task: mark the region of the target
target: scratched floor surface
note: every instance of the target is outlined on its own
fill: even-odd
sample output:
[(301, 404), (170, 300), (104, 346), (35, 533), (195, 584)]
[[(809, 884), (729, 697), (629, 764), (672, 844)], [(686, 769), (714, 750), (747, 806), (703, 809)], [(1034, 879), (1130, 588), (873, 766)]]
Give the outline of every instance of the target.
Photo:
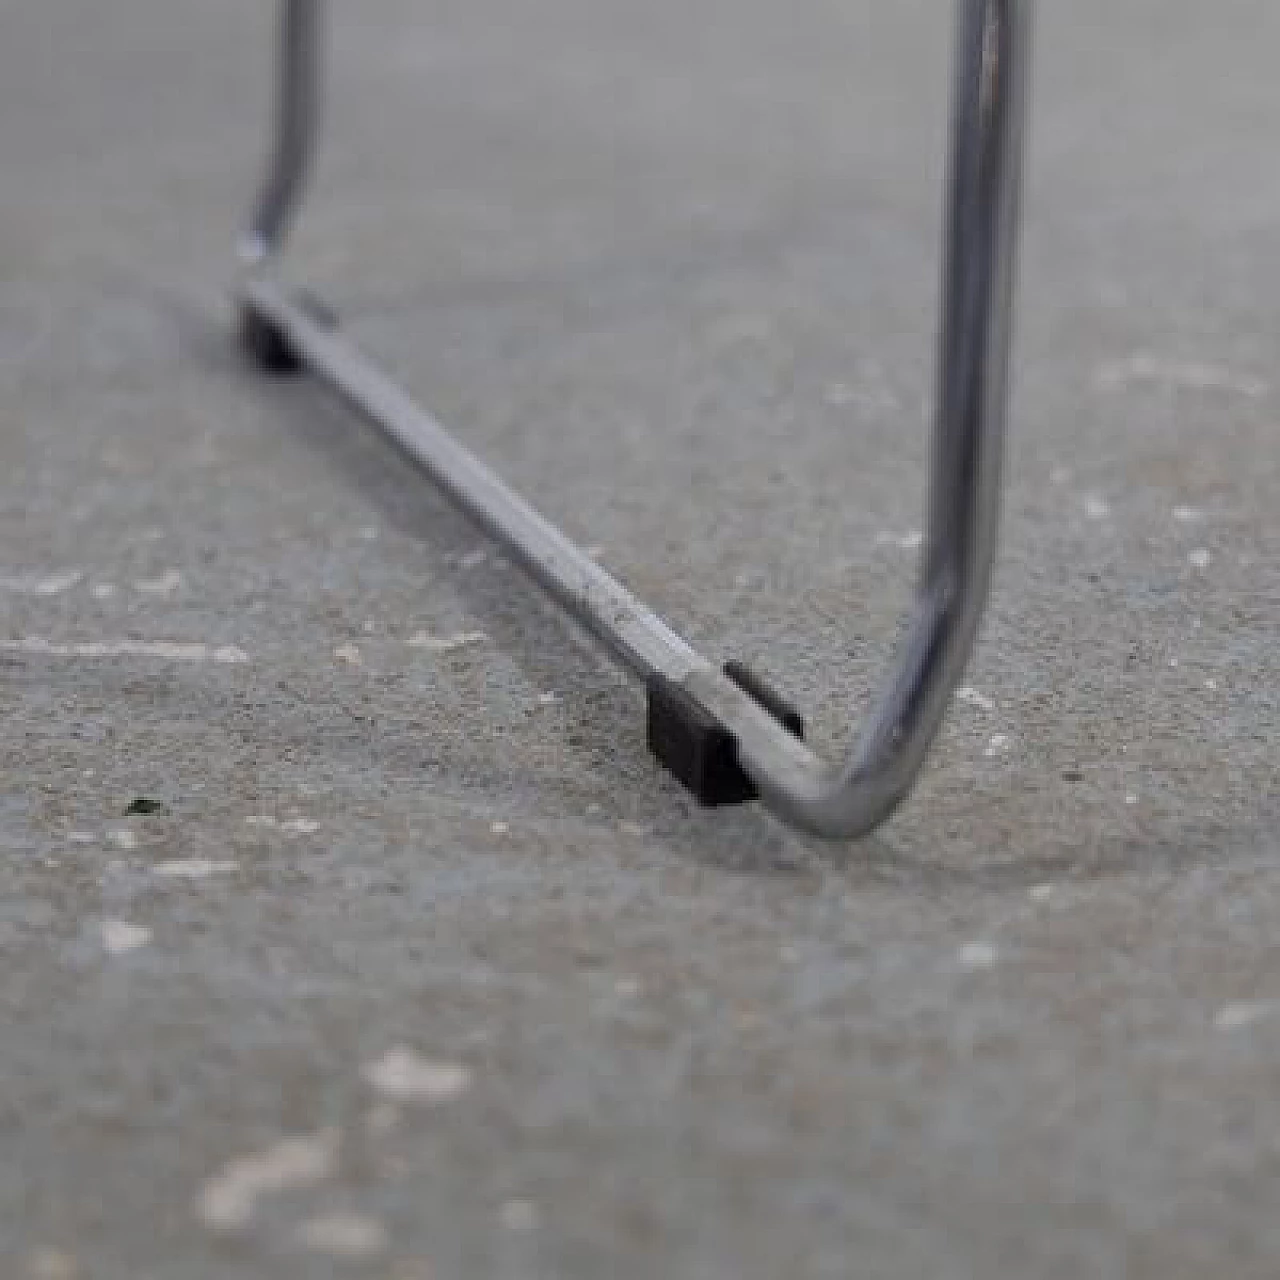
[[(698, 814), (644, 752), (641, 696), (566, 630), (504, 561), (389, 451), (307, 385), (262, 382), (228, 341), (227, 250), (261, 153), (267, 95), (264, 5), (183, 0), (0, 2), (0, 1275), (18, 1280), (222, 1280), (354, 1273), (398, 1280), (676, 1278), (1270, 1279), (1280, 1272), (1280, 800), (1280, 167), (1279, 9), (1263, 0), (1093, 0), (1042, 6), (1009, 483), (1000, 571), (979, 656), (913, 803), (875, 839), (841, 850), (798, 841), (755, 810)], [(817, 741), (834, 749), (868, 698), (909, 588), (923, 506), (948, 24), (933, 3), (565, 0), (431, 5), (371, 0), (339, 9), (329, 148), (297, 259), (353, 332), (483, 456), (707, 651), (758, 663), (811, 712)]]

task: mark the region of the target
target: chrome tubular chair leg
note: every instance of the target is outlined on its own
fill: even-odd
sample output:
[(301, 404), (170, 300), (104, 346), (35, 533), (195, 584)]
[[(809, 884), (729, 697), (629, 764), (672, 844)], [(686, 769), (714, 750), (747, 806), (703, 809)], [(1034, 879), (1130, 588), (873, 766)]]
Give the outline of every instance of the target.
[(279, 285), (272, 268), (301, 189), (317, 126), (323, 0), (282, 0), (279, 92), (274, 159), (241, 254), (246, 268), (239, 294), (245, 339), (255, 357), (272, 370), (305, 367), (359, 414), (386, 433), (455, 503), (504, 547), (546, 591), (647, 684), (649, 745), (662, 762), (706, 804), (757, 798), (792, 825), (826, 838), (853, 838), (869, 832), (895, 809), (912, 787), (972, 651), (989, 590), (998, 528), (1032, 0), (958, 0), (945, 236), (937, 398), (927, 537), (910, 625), (875, 711), (843, 762), (827, 764), (803, 743), (801, 719), (781, 697), (738, 663), (717, 666), (706, 659), (520, 498), (334, 330), (332, 319)]
[(317, 138), (323, 54), (322, 50), (324, 9), (320, 0), (281, 0), (277, 43), (278, 71), (276, 78), (274, 149), (254, 213), (240, 244), (240, 261), (250, 271), (265, 266), (280, 249), (300, 202)]

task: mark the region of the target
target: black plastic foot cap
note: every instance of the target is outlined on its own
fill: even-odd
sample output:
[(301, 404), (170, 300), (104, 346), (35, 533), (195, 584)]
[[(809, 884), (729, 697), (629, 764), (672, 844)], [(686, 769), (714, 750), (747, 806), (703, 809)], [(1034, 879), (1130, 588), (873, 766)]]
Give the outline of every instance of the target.
[(289, 339), (275, 323), (261, 315), (253, 306), (245, 304), (240, 308), (240, 341), (245, 351), (262, 370), (275, 375), (296, 374), (302, 370), (303, 362)]
[[(758, 797), (755, 785), (739, 765), (737, 738), (678, 685), (656, 677), (648, 683), (647, 735), (649, 748), (656, 757), (704, 806), (715, 806), (745, 803)], [(795, 736), (803, 738), (803, 720), (799, 713), (762, 679), (740, 663), (730, 663), (725, 669), (727, 675)]]
[[(264, 315), (248, 302), (240, 307), (240, 333), (242, 345), (251, 358), (266, 372), (278, 375), (296, 374), (304, 368), (304, 362), (292, 341), (276, 322)], [(323, 300), (308, 292), (297, 294), (297, 305), (321, 328), (332, 330), (337, 328), (338, 320), (336, 313)]]

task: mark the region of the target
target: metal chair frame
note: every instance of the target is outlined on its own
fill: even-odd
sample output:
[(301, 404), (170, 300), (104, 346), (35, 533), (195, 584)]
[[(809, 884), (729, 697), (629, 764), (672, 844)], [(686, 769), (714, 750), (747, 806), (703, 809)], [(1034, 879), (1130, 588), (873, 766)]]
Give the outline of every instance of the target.
[(721, 667), (705, 658), (509, 488), (338, 333), (331, 314), (282, 285), (276, 266), (302, 195), (318, 132), (323, 53), (324, 0), (281, 0), (274, 146), (265, 182), (240, 248), (241, 272), (237, 290), (243, 340), (257, 361), (272, 371), (307, 370), (398, 445), (455, 504), (493, 537), (553, 598), (648, 686), (648, 743), (664, 764), (708, 805), (758, 798), (781, 819), (823, 838), (861, 837), (890, 815), (912, 788), (971, 654), (988, 595), (998, 531), (1031, 20), (1034, 0), (957, 0), (937, 381), (928, 524), (911, 619), (873, 713), (841, 763), (827, 763), (804, 744), (799, 716), (762, 681), (737, 663)]

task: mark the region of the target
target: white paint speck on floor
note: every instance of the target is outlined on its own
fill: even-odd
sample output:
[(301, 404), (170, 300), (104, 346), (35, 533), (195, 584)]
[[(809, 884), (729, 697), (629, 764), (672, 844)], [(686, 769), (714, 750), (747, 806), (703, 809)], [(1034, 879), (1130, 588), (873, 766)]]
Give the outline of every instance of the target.
[(112, 956), (123, 956), (147, 946), (152, 941), (152, 933), (150, 929), (119, 920), (104, 920), (101, 925), (101, 936), (104, 949)]
[(471, 1074), (468, 1068), (460, 1064), (427, 1059), (406, 1046), (397, 1046), (389, 1050), (380, 1058), (366, 1065), (363, 1074), (367, 1083), (386, 1100), (400, 1104), (432, 1105), (454, 1101), (467, 1092), (471, 1083)]
[(986, 712), (993, 712), (997, 709), (996, 702), (990, 697), (971, 685), (964, 685), (956, 690), (956, 696), (959, 701)]
[(1215, 1026), (1221, 1031), (1234, 1031), (1248, 1028), (1273, 1017), (1280, 1012), (1280, 1002), (1261, 1001), (1231, 1003), (1222, 1007), (1215, 1016)]
[(158, 862), (151, 867), (151, 871), (158, 876), (175, 879), (199, 880), (236, 871), (239, 864), (233, 860), (214, 860), (203, 858), (191, 858)]
[(922, 546), (924, 541), (923, 530), (913, 529), (901, 532), (881, 531), (877, 533), (874, 540), (877, 547), (890, 547), (906, 551), (916, 550)]
[(1269, 394), (1269, 385), (1261, 379), (1220, 365), (1194, 360), (1182, 360), (1145, 353), (1137, 353), (1127, 358), (1102, 365), (1095, 374), (1095, 386), (1102, 391), (1116, 391), (1143, 384), (1198, 392), (1219, 391), (1257, 399)]
[(319, 821), (303, 817), (281, 819), (268, 815), (249, 815), (244, 820), (245, 824), (252, 827), (280, 831), (287, 834), (296, 835), (314, 834), (322, 828)]
[(488, 637), (481, 631), (468, 631), (442, 636), (433, 634), (424, 630), (420, 630), (411, 635), (406, 642), (410, 647), (420, 648), (432, 653), (447, 654), (472, 646), (484, 643)]
[(16, 594), (47, 598), (61, 594), (76, 586), (83, 580), (84, 574), (82, 570), (66, 570), (44, 574), (22, 575), (0, 575), (0, 591)]
[(151, 659), (175, 662), (242, 664), (250, 661), (248, 653), (235, 646), (187, 642), (137, 641), (91, 641), (76, 643), (55, 642), (41, 637), (26, 637), (18, 640), (0, 642), (0, 652), (73, 659), (96, 660), (114, 660), (130, 658)]
[(141, 579), (134, 582), (134, 589), (140, 593), (155, 595), (169, 595), (179, 590), (183, 584), (182, 574), (176, 569), (170, 569), (153, 578)]
[(973, 941), (962, 946), (957, 953), (957, 963), (961, 969), (974, 972), (988, 970), (994, 967), (998, 958), (997, 948), (991, 943), (983, 941)]
[(285, 1137), (269, 1148), (233, 1160), (205, 1183), (196, 1202), (196, 1213), (205, 1226), (218, 1231), (239, 1231), (251, 1225), (259, 1201), (266, 1196), (317, 1185), (333, 1176), (337, 1169), (340, 1136), (336, 1130), (328, 1129), (314, 1135)]

